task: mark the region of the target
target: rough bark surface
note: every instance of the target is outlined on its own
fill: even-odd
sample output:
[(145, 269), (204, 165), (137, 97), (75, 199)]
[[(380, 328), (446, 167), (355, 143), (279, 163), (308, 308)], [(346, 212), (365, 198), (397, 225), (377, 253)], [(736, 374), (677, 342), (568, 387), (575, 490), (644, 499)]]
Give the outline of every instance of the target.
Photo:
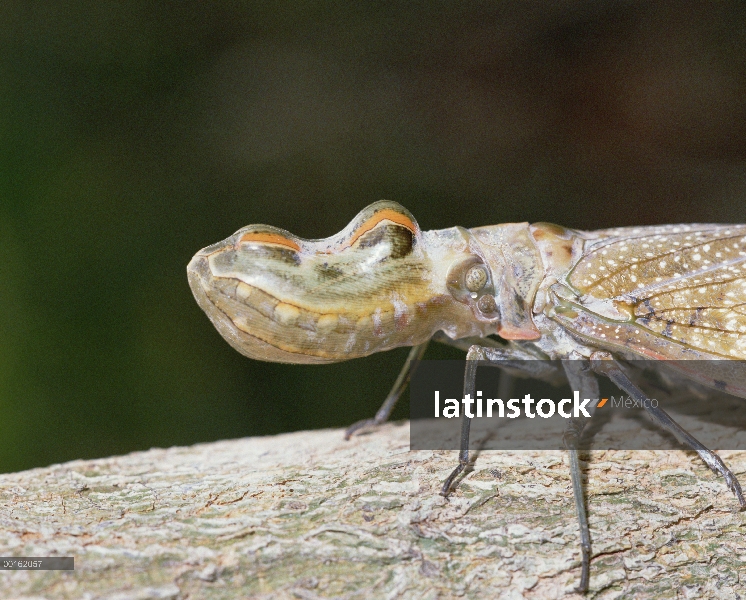
[[(311, 431), (144, 452), (99, 460), (81, 461), (0, 476), (0, 553), (4, 556), (75, 556), (75, 572), (0, 571), (1, 598), (91, 599), (272, 598), (571, 598), (579, 577), (578, 528), (573, 507), (567, 456), (561, 452), (482, 452), (449, 499), (439, 496), (440, 484), (455, 464), (455, 451), (409, 451), (408, 425), (393, 424), (345, 443), (340, 430)], [(723, 483), (710, 472), (693, 452), (593, 451), (587, 468), (593, 555), (590, 598), (746, 598), (746, 515), (736, 512), (736, 501)], [(737, 475), (746, 472), (746, 452), (723, 452), (723, 457)]]

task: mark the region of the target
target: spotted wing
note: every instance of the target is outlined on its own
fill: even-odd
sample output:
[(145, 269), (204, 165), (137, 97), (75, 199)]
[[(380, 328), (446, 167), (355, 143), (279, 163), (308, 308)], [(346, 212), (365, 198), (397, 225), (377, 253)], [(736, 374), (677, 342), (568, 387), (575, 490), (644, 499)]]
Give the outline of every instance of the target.
[[(626, 324), (610, 323), (608, 332), (604, 331), (604, 338), (616, 336), (622, 346), (637, 350), (656, 347), (660, 358), (701, 358), (706, 356), (696, 353), (689, 355), (661, 350), (677, 346), (705, 353), (713, 357), (746, 359), (746, 225), (680, 225), (672, 226), (625, 228), (594, 233), (599, 239), (589, 241), (582, 257), (568, 276), (568, 283), (582, 296), (581, 305), (591, 305), (595, 302), (613, 302), (619, 310), (631, 316)], [(651, 335), (660, 341), (651, 344)], [(595, 335), (601, 335), (599, 328)]]

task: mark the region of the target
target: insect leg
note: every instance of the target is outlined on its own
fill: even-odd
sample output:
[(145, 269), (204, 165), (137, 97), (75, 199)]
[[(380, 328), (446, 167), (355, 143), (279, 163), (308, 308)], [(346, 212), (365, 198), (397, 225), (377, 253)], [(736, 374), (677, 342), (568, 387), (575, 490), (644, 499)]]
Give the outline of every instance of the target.
[[(540, 379), (552, 383), (565, 382), (564, 374), (557, 364), (551, 361), (537, 360), (538, 357), (519, 346), (509, 346), (487, 347), (474, 344), (470, 347), (467, 354), (464, 382), (464, 397), (468, 394), (474, 399), (476, 372), (480, 361), (487, 361), (490, 366), (498, 367), (502, 370), (518, 374), (519, 376)], [(443, 484), (440, 495), (447, 496), (455, 479), (469, 463), (469, 436), (471, 420), (463, 414), (461, 424), (461, 431), (459, 463)]]
[(652, 406), (647, 395), (631, 381), (608, 353), (604, 352), (596, 352), (591, 358), (594, 371), (606, 376), (618, 387), (637, 401), (641, 403), (654, 423), (663, 429), (669, 432), (682, 444), (696, 451), (711, 470), (724, 478), (729, 488), (739, 501), (741, 511), (746, 509), (746, 502), (740, 485), (736, 477), (717, 454), (710, 450), (682, 428), (661, 408)]
[(349, 440), (353, 433), (363, 428), (380, 425), (387, 420), (400, 397), (410, 380), (413, 370), (414, 361), (421, 360), (430, 341), (425, 342), (425, 343), (412, 347), (402, 369), (399, 374), (391, 390), (374, 417), (374, 418), (361, 420), (348, 427), (345, 433), (345, 439)]
[[(461, 418), (461, 436), (460, 441), (459, 464), (451, 473), (447, 478), (442, 487), (440, 494), (443, 496), (447, 496), (455, 479), (464, 469), (468, 465), (469, 459), (469, 438), (471, 419), (463, 415)], [(485, 352), (485, 348), (474, 345), (469, 350), (467, 354), (464, 381), (464, 398), (468, 393), (474, 399), (476, 372), (479, 362), (486, 359)]]
[[(591, 543), (589, 525), (585, 502), (585, 496), (578, 449), (578, 445), (581, 435), (586, 423), (573, 417), (569, 420), (562, 440), (569, 452), (571, 477), (575, 506), (580, 528), (581, 548), (581, 580), (577, 590), (581, 593), (587, 593), (590, 573)], [(583, 397), (595, 398), (599, 396), (599, 390), (597, 378), (588, 369), (590, 365), (587, 361), (572, 360), (563, 362), (568, 381), (572, 389), (579, 390)]]

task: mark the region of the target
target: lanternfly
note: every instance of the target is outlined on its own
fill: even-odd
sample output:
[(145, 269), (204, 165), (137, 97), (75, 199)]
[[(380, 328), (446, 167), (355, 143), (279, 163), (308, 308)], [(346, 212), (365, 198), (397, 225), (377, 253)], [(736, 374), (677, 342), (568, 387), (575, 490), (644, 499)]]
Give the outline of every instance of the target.
[[(723, 477), (743, 509), (746, 503), (737, 479), (720, 458), (676, 424), (664, 410), (652, 404), (615, 359), (640, 358), (671, 361), (682, 376), (740, 397), (746, 397), (746, 385), (726, 365), (746, 355), (746, 225), (677, 225), (617, 228), (584, 233), (545, 223), (518, 223), (422, 232), (410, 212), (394, 202), (382, 201), (365, 208), (341, 233), (322, 240), (304, 240), (280, 229), (262, 225), (247, 226), (230, 237), (197, 253), (187, 268), (193, 295), (224, 338), (238, 351), (253, 359), (293, 363), (328, 363), (359, 357), (401, 346), (414, 346), (402, 371), (376, 417), (351, 426), (347, 433), (385, 421), (408, 381), (412, 361), (421, 358), (431, 338), (467, 350), (464, 394), (474, 398), (477, 361), (501, 362), (518, 360), (563, 359), (565, 379), (584, 397), (598, 398), (598, 376), (605, 377), (642, 405), (656, 423), (699, 454), (712, 470)], [(590, 569), (590, 539), (577, 446), (585, 422), (571, 418), (564, 438), (569, 452), (575, 504), (580, 524), (582, 571), (579, 589), (587, 591)], [(447, 496), (455, 479), (469, 462), (469, 418), (463, 418), (459, 463), (443, 485), (442, 494)], [(686, 360), (708, 361), (712, 368), (686, 368)]]

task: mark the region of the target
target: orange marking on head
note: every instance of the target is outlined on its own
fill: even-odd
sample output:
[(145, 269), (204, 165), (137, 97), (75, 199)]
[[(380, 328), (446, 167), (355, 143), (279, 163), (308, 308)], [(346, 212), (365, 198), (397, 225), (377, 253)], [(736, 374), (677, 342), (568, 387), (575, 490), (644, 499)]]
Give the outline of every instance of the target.
[(287, 247), (297, 252), (301, 250), (300, 246), (295, 242), (279, 234), (255, 232), (256, 233), (247, 233), (241, 236), (242, 237), (238, 240), (238, 244), (254, 242), (272, 244)]
[(527, 327), (518, 327), (510, 325), (505, 325), (501, 324), (497, 332), (500, 337), (507, 340), (535, 340), (541, 338), (541, 333), (531, 325)]
[(410, 230), (414, 236), (417, 231), (416, 226), (409, 217), (392, 209), (384, 209), (377, 212), (370, 218), (359, 226), (345, 246), (351, 246), (363, 235), (374, 228), (380, 223), (385, 220), (401, 225)]

